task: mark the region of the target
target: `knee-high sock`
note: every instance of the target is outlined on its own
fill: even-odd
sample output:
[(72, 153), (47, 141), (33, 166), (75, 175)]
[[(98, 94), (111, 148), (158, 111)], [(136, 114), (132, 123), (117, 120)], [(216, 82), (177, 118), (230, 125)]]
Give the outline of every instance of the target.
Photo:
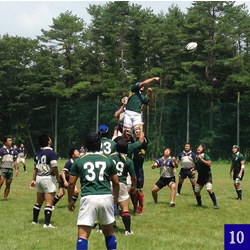
[(122, 219), (125, 227), (125, 231), (126, 231), (130, 232), (131, 230), (131, 217), (129, 211), (126, 211), (122, 213)]

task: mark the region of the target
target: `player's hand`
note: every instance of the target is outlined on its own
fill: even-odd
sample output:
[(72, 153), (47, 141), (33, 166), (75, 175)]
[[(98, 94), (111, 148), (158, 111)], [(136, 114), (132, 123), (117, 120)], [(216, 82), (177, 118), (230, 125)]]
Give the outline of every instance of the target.
[(233, 178), (232, 177), (232, 174), (230, 172), (229, 174), (229, 179)]
[(151, 167), (153, 169), (155, 169), (157, 166), (154, 165), (156, 164), (152, 164)]
[(197, 157), (198, 159), (202, 160), (203, 158), (201, 154), (198, 154)]
[(131, 193), (134, 194), (136, 194), (137, 190), (137, 188), (136, 187), (132, 187), (131, 189)]
[(68, 182), (66, 180), (64, 183), (65, 188), (66, 187), (68, 187)]
[(242, 175), (240, 174), (238, 174), (238, 178), (241, 179)]
[(36, 181), (32, 180), (29, 186), (30, 189), (34, 189), (36, 186)]
[(16, 171), (16, 176), (20, 175), (19, 174), (19, 171), (17, 169)]
[(72, 201), (68, 203), (68, 209), (71, 213), (72, 212), (75, 210), (75, 203)]
[(152, 88), (148, 88), (148, 92), (153, 92), (153, 89)]
[(154, 77), (154, 80), (159, 81), (160, 77)]

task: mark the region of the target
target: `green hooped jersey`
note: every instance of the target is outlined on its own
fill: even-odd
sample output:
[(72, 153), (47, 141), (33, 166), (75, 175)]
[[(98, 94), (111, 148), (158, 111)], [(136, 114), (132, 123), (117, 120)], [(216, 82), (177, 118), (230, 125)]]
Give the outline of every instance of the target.
[(131, 94), (130, 92), (128, 102), (126, 106), (126, 110), (130, 110), (139, 113), (141, 113), (141, 110), (142, 104), (148, 104), (149, 100), (149, 98), (143, 95), (140, 91), (139, 84), (135, 84), (137, 85), (133, 85), (131, 89)]
[(134, 165), (132, 160), (123, 154), (120, 154), (116, 152), (116, 153), (111, 154), (109, 157), (113, 162), (115, 164), (119, 181), (125, 184), (127, 184), (127, 180), (126, 180), (128, 173), (129, 173), (131, 177), (136, 176), (134, 168)]
[[(199, 175), (207, 175), (210, 171), (211, 173), (211, 168), (205, 164), (197, 157), (196, 156), (195, 163), (195, 167)], [(210, 157), (208, 155), (204, 154), (202, 154), (204, 160), (206, 161), (210, 161)]]
[(80, 176), (81, 192), (81, 196), (94, 195), (108, 194), (112, 194), (110, 187), (110, 178), (117, 173), (116, 167), (112, 160), (108, 158), (99, 152), (89, 153), (75, 160), (72, 166), (70, 171), (70, 175), (75, 176)]
[(232, 154), (232, 162), (234, 171), (240, 171), (241, 167), (241, 162), (244, 161), (245, 161), (245, 159), (243, 155), (239, 152), (235, 153), (237, 154)]

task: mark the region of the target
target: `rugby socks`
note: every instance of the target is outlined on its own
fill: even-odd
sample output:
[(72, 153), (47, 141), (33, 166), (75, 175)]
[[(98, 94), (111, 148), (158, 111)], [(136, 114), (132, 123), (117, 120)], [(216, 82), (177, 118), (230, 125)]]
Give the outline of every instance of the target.
[(60, 197), (57, 195), (56, 195), (53, 202), (53, 206), (54, 206), (58, 203), (57, 202), (62, 198)]
[(74, 203), (76, 203), (76, 202), (78, 198), (78, 196), (73, 196), (72, 198)]
[(143, 208), (144, 194), (140, 193), (138, 193), (139, 197), (139, 202), (138, 213), (141, 214), (142, 214)]
[(192, 185), (193, 192), (195, 192), (195, 185)]
[(137, 208), (138, 204), (137, 206), (138, 202), (138, 193), (137, 192), (134, 194), (131, 193), (130, 197), (131, 195), (131, 200), (133, 204), (134, 210), (134, 214), (137, 210)]
[(236, 192), (238, 196), (238, 199), (242, 199), (242, 191), (241, 187), (237, 189), (236, 188)]
[(23, 168), (24, 168), (24, 172), (26, 172), (26, 165), (24, 165)]
[(38, 221), (38, 217), (41, 209), (41, 205), (37, 205), (35, 204), (33, 208), (33, 222), (37, 223)]
[(124, 224), (125, 228), (125, 231), (131, 232), (131, 227), (130, 229), (131, 225), (131, 217), (129, 211), (126, 211), (122, 213), (122, 220)]
[(214, 205), (218, 205), (217, 204), (216, 198), (214, 192), (210, 194), (209, 192), (210, 197), (212, 200)]
[(77, 250), (87, 250), (88, 248), (88, 241), (87, 240), (82, 238), (78, 238), (77, 241)]
[(48, 226), (50, 223), (51, 218), (52, 214), (52, 207), (50, 206), (45, 206), (44, 212), (45, 220), (45, 224)]
[(109, 236), (106, 236), (105, 238), (106, 246), (107, 250), (116, 250), (117, 248), (117, 246), (116, 237), (113, 235)]
[(182, 184), (178, 183), (178, 193), (180, 194), (182, 186)]
[(200, 194), (199, 196), (196, 196), (197, 204), (198, 206), (202, 206), (201, 198)]

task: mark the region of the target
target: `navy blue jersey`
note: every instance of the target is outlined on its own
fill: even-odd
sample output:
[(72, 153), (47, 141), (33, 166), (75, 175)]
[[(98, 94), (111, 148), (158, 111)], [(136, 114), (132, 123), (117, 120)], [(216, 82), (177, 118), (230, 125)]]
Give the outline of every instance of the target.
[(65, 175), (68, 176), (69, 176), (70, 170), (73, 163), (74, 162), (73, 159), (68, 160), (65, 164), (64, 168), (61, 170), (66, 172)]
[(17, 152), (16, 150), (12, 148), (9, 151), (5, 146), (0, 149), (1, 168), (8, 168), (13, 169), (14, 165), (13, 166), (13, 162), (17, 157)]
[(169, 178), (174, 177), (174, 162), (172, 158), (173, 157), (169, 157), (165, 162), (164, 157), (162, 157), (157, 160), (156, 161), (157, 165), (160, 169), (160, 173), (161, 177), (165, 178)]
[(40, 176), (44, 176), (53, 175), (53, 169), (54, 167), (58, 167), (57, 158), (57, 154), (49, 147), (43, 147), (37, 151), (34, 157), (34, 166), (37, 170), (37, 175)]
[(24, 148), (19, 148), (17, 149), (18, 155), (19, 156), (22, 158), (26, 156), (27, 152), (28, 151)]
[(178, 161), (181, 161), (181, 168), (186, 169), (190, 169), (194, 167), (195, 163), (196, 154), (191, 151), (187, 152), (184, 151), (180, 153), (177, 158)]

